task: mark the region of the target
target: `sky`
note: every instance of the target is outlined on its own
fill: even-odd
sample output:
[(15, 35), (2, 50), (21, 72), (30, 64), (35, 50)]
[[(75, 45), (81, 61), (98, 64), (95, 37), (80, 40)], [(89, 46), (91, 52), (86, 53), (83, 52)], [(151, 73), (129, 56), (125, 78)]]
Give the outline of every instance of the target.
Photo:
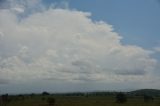
[(123, 90), (123, 91), (147, 88), (160, 89), (159, 77), (160, 73), (159, 71), (160, 65), (160, 29), (160, 1), (158, 0), (89, 0), (0, 0), (0, 93), (37, 93), (45, 91), (54, 92), (94, 91), (104, 91)]

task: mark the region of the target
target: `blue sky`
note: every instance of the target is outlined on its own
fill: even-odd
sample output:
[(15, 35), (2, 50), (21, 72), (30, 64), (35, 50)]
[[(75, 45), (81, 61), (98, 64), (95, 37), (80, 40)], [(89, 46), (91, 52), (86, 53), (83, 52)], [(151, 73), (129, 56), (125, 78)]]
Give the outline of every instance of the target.
[(123, 41), (126, 44), (132, 44), (141, 46), (148, 49), (151, 49), (155, 47), (160, 45), (160, 29), (159, 31), (160, 25), (160, 20), (159, 22), (160, 16), (160, 2), (157, 0), (124, 0), (120, 1), (114, 0), (46, 0), (43, 2), (51, 3), (56, 2), (60, 2), (64, 1), (68, 2), (71, 9), (75, 9), (83, 11), (91, 12), (92, 14), (91, 18), (96, 21), (101, 20), (113, 25), (114, 29), (124, 38)]
[(32, 1), (26, 0), (8, 0), (5, 2), (2, 0), (0, 7), (0, 87), (0, 91), (3, 93), (7, 92), (12, 93), (35, 92), (41, 92), (45, 90), (52, 92), (83, 91), (106, 90), (128, 90), (144, 88), (153, 88), (160, 89), (159, 77), (160, 73), (159, 71), (160, 63), (160, 29), (160, 2), (157, 0), (83, 0), (36, 0)]

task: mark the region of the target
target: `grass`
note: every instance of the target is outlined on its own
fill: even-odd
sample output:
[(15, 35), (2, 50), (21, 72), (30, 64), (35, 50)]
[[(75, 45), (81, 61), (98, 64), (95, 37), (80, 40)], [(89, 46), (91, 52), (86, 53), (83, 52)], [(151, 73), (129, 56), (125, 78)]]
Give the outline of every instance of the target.
[[(54, 97), (56, 101), (55, 106), (160, 106), (160, 98), (155, 98), (153, 102), (150, 102), (146, 103), (143, 101), (143, 97), (136, 97), (128, 98), (128, 101), (126, 103), (120, 104), (116, 103), (115, 101), (115, 97), (111, 96), (91, 96), (87, 97), (83, 96), (75, 97), (77, 96), (52, 96)], [(18, 100), (14, 99), (6, 106), (48, 106), (46, 101), (49, 96), (35, 96), (31, 97), (23, 97), (25, 98), (24, 100), (16, 99)]]

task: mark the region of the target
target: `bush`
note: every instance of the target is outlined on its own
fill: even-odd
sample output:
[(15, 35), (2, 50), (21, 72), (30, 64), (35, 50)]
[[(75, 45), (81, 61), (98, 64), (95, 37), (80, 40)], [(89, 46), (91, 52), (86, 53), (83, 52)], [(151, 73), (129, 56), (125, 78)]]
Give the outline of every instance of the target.
[(150, 102), (154, 100), (154, 98), (153, 97), (148, 95), (144, 95), (144, 102)]
[(6, 106), (9, 101), (9, 96), (10, 95), (6, 94), (1, 96), (2, 100), (2, 104), (5, 106)]
[(42, 92), (43, 97), (44, 96), (46, 96), (51, 95), (47, 92), (46, 91)]
[(125, 94), (123, 93), (118, 93), (116, 96), (116, 102), (119, 103), (123, 103), (127, 102), (127, 98)]
[(49, 97), (47, 100), (48, 105), (50, 106), (54, 106), (55, 102), (55, 99), (53, 97)]

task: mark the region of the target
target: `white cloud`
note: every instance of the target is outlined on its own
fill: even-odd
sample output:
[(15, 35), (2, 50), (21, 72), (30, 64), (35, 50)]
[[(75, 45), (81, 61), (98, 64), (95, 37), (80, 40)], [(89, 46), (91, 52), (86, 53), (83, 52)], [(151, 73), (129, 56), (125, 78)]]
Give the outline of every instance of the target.
[(0, 39), (2, 39), (4, 35), (1, 31), (0, 34)]
[(157, 52), (160, 52), (160, 47), (156, 47), (153, 49)]
[[(3, 39), (0, 38), (0, 58), (0, 79), (16, 82), (38, 80), (44, 79), (45, 80), (72, 81), (70, 82), (85, 81), (93, 81), (112, 82), (140, 80), (145, 80), (150, 78), (152, 72), (156, 64), (156, 60), (150, 57), (150, 52), (142, 48), (137, 46), (127, 45), (123, 45), (121, 42), (122, 37), (117, 33), (114, 30), (112, 26), (104, 22), (94, 22), (90, 17), (92, 13), (74, 10), (66, 9), (61, 9), (51, 8), (44, 11), (31, 14), (27, 17), (18, 22), (18, 17), (16, 13), (10, 10), (11, 9), (0, 10), (0, 36), (3, 35)], [(31, 2), (30, 5), (36, 4)]]
[(24, 12), (24, 8), (17, 7), (10, 9), (17, 13), (23, 13)]

